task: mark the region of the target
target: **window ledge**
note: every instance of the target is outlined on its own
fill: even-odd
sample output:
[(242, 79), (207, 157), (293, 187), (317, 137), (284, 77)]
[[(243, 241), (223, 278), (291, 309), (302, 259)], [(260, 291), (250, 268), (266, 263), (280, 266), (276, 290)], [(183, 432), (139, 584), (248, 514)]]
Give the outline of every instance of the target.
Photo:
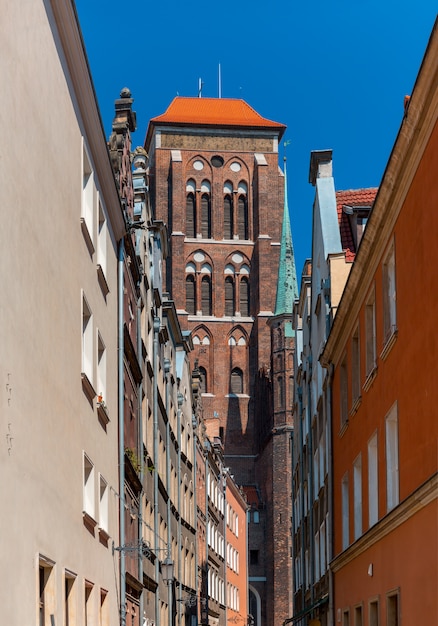
[(99, 419), (104, 426), (108, 424), (110, 420), (107, 406), (103, 403), (98, 401), (97, 406), (97, 411)]
[(83, 518), (83, 522), (85, 526), (88, 530), (94, 534), (95, 527), (97, 526), (97, 522), (86, 510), (82, 511)]
[(102, 266), (98, 263), (97, 268), (98, 282), (105, 297), (110, 291)]
[(106, 545), (110, 537), (109, 533), (103, 528), (102, 527), (98, 527), (99, 537), (100, 541)]
[(398, 333), (398, 328), (394, 327), (391, 334), (386, 342), (380, 355), (381, 360), (385, 360), (391, 350), (397, 339)]
[(93, 243), (85, 218), (81, 217), (80, 219), (81, 223), (81, 229), (88, 249), (91, 257), (94, 254), (95, 250)]
[(338, 434), (339, 437), (342, 437), (346, 431), (348, 427), (349, 422), (347, 418), (344, 423), (341, 426), (340, 430)]
[(362, 400), (362, 396), (360, 394), (354, 401), (349, 414), (351, 418), (357, 412), (361, 404)]
[(377, 374), (377, 367), (375, 364), (368, 374), (363, 386), (363, 391), (368, 391), (372, 384)]
[(86, 373), (82, 372), (81, 374), (83, 390), (89, 401), (92, 402), (96, 396), (96, 393), (93, 386)]

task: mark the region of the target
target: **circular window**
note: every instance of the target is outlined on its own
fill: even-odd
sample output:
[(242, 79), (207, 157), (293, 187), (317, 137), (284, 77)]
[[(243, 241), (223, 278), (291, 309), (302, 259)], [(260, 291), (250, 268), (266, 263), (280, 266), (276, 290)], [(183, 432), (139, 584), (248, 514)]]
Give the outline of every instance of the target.
[(234, 163), (231, 163), (230, 168), (233, 172), (239, 172), (241, 170), (241, 166), (240, 163), (236, 162), (232, 162)]
[(193, 163), (193, 167), (194, 169), (199, 171), (203, 169), (204, 166), (202, 161), (198, 160), (197, 160)]
[(224, 159), (220, 156), (218, 155), (214, 155), (211, 160), (211, 164), (215, 167), (222, 167), (224, 163)]

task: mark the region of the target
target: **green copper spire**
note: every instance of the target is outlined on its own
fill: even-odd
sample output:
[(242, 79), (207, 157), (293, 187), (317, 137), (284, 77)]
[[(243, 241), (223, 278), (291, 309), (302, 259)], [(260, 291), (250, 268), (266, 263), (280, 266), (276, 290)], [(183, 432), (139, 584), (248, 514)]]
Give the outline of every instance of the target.
[(292, 239), (287, 194), (287, 181), (286, 158), (284, 158), (284, 208), (278, 275), (276, 300), (275, 311), (275, 315), (292, 314), (293, 304), (298, 295), (297, 279)]

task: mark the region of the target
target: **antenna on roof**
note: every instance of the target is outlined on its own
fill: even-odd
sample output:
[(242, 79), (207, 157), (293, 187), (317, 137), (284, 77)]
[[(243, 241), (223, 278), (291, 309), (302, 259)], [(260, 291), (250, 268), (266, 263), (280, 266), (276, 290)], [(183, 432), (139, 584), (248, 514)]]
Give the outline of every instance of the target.
[(198, 98), (201, 98), (202, 96), (202, 89), (204, 85), (201, 78), (199, 78), (198, 81)]
[(218, 97), (220, 98), (222, 97), (221, 78), (221, 65), (219, 62), (218, 69)]

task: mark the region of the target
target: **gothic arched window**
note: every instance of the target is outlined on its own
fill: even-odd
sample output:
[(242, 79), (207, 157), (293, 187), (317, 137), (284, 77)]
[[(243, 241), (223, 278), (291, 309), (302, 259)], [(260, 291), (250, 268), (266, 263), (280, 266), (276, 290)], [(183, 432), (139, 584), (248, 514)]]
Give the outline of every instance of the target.
[(201, 393), (207, 393), (208, 386), (207, 385), (207, 372), (205, 368), (201, 366), (200, 368), (199, 366), (199, 371), (201, 375)]
[(203, 276), (201, 283), (201, 309), (203, 315), (212, 315), (212, 297), (211, 282), (209, 276)]
[(231, 373), (230, 386), (230, 390), (232, 394), (243, 394), (243, 371), (239, 368), (233, 368)]
[(195, 228), (196, 222), (196, 212), (195, 197), (193, 193), (189, 193), (186, 198), (186, 236), (192, 238), (196, 236)]
[(201, 198), (201, 231), (202, 237), (207, 239), (211, 238), (211, 208), (210, 197), (208, 194), (204, 193)]
[(240, 195), (238, 199), (237, 222), (239, 239), (248, 239), (248, 220), (247, 199), (245, 195)]
[(224, 198), (224, 239), (233, 239), (233, 211), (232, 196), (227, 194)]
[(250, 297), (249, 288), (249, 283), (247, 277), (241, 279), (240, 284), (240, 291), (239, 295), (240, 305), (240, 312), (242, 316), (246, 317), (250, 315), (250, 308), (249, 295)]
[(225, 316), (233, 316), (235, 313), (235, 296), (234, 281), (230, 276), (225, 279)]
[(186, 276), (186, 311), (191, 315), (196, 315), (196, 291), (195, 280), (193, 275)]

